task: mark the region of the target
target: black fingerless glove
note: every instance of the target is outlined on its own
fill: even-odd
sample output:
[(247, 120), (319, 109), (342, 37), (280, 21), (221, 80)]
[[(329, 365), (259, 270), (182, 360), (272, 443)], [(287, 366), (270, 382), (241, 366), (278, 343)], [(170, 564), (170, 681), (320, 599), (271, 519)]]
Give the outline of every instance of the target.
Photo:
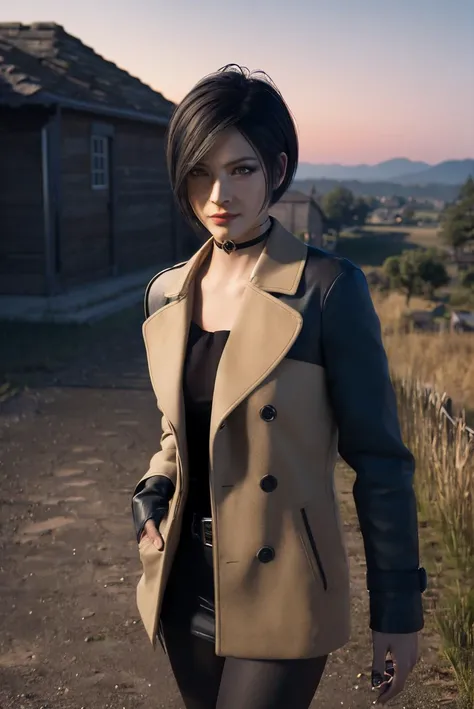
[(158, 530), (160, 524), (168, 510), (169, 502), (173, 496), (175, 489), (173, 482), (167, 476), (156, 475), (146, 479), (139, 484), (132, 499), (132, 513), (137, 539), (139, 542), (145, 525), (148, 520), (152, 519)]

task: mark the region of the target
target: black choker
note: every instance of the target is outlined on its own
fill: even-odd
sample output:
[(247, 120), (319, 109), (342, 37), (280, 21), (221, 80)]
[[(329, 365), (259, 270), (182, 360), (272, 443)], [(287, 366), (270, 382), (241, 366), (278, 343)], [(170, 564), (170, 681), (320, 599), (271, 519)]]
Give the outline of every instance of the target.
[(226, 254), (230, 254), (237, 250), (247, 248), (257, 244), (261, 242), (267, 238), (272, 227), (271, 225), (264, 233), (257, 237), (251, 240), (244, 242), (239, 243), (231, 240), (230, 239), (223, 242), (219, 242), (214, 237), (214, 244), (220, 249), (224, 250)]

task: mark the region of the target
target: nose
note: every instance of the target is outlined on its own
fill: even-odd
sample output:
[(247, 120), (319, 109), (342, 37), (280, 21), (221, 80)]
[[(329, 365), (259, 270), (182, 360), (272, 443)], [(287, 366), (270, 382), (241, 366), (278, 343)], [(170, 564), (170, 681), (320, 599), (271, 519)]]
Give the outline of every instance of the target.
[(230, 202), (230, 198), (229, 187), (226, 181), (221, 178), (215, 180), (212, 186), (210, 197), (210, 201), (215, 205), (220, 206), (226, 204)]

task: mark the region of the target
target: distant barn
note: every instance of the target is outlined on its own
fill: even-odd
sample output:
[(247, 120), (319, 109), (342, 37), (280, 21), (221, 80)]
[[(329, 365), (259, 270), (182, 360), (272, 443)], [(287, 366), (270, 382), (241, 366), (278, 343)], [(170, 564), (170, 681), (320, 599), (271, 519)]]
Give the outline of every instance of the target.
[(324, 221), (324, 215), (316, 199), (314, 193), (308, 195), (302, 192), (294, 190), (288, 190), (279, 201), (279, 202), (271, 207), (270, 214), (280, 221), (285, 228), (311, 245), (319, 247), (323, 247)]

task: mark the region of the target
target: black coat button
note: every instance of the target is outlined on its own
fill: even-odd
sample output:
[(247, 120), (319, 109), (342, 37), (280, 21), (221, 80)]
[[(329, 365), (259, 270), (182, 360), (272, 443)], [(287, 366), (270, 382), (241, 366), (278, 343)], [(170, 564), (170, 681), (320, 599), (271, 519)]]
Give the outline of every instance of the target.
[(260, 481), (260, 486), (263, 491), (267, 493), (273, 492), (276, 488), (278, 484), (276, 477), (272, 475), (265, 475)]
[(260, 415), (262, 419), (266, 422), (270, 422), (274, 421), (277, 415), (277, 412), (274, 406), (270, 405), (265, 405), (260, 411)]
[(258, 551), (257, 555), (257, 559), (262, 563), (268, 563), (272, 561), (275, 557), (275, 552), (273, 548), (269, 546), (264, 546)]

